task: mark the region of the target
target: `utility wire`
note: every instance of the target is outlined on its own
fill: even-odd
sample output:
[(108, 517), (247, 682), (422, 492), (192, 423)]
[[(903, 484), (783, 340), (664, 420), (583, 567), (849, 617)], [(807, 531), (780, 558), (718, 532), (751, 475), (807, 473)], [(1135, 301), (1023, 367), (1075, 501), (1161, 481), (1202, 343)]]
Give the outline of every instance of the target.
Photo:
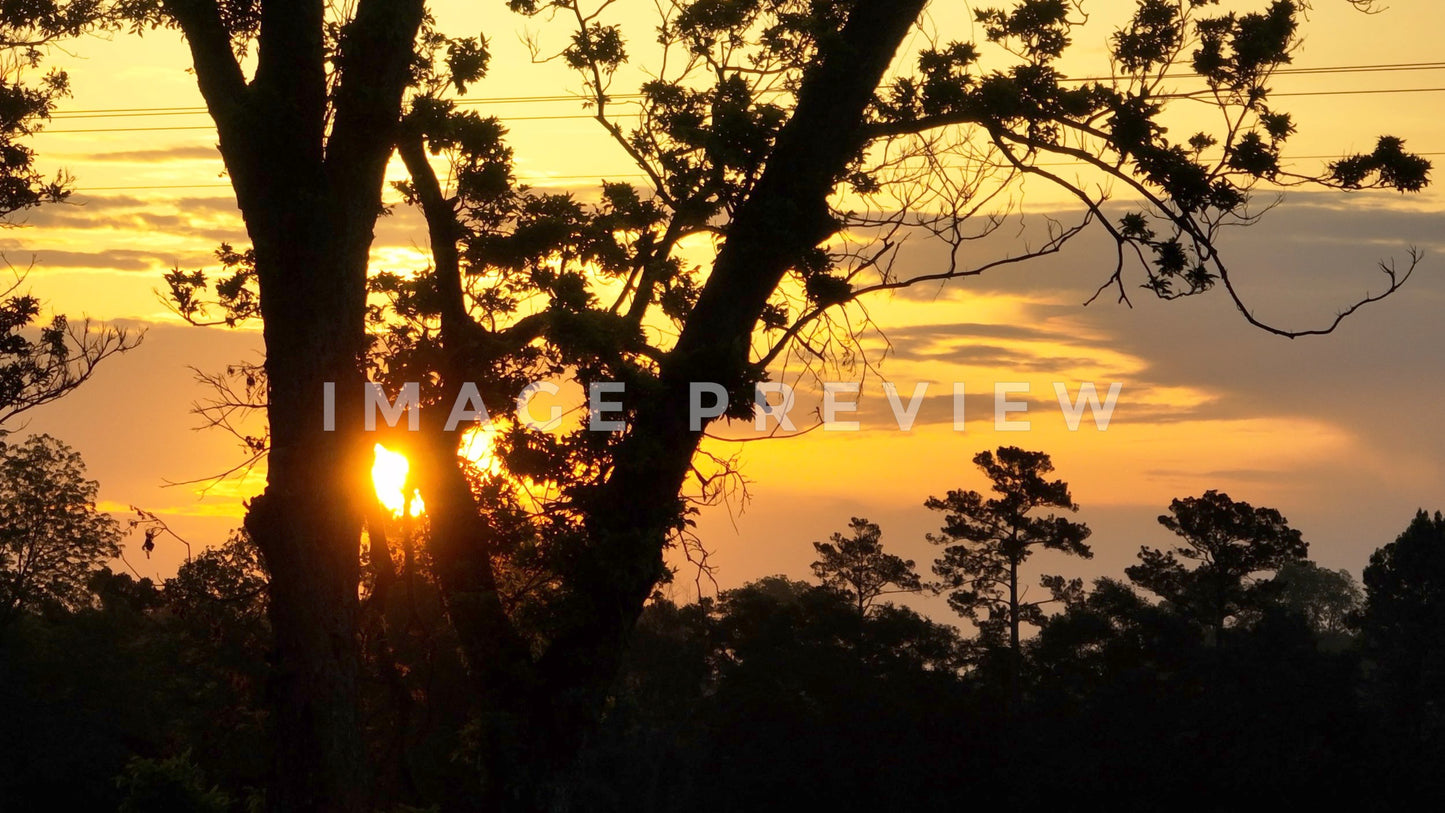
[[(230, 189), (231, 185), (227, 183), (207, 183), (201, 184), (147, 185), (92, 187), (77, 188), (73, 191), (82, 193), (120, 191), (141, 191), (191, 189)], [(632, 171), (595, 173), (566, 175), (535, 176), (517, 179), (522, 183), (537, 184), (552, 181), (581, 180), (593, 181), (612, 178), (649, 178), (648, 174)], [(1332, 160), (1340, 158), (1340, 155), (1307, 155), (1305, 156), (1281, 156), (1281, 163), (1310, 160)], [(1060, 162), (1039, 162), (1034, 166), (1047, 167), (1057, 167), (1091, 165), (1087, 162), (1075, 160)], [(1424, 157), (1436, 157), (1445, 156), (1445, 151), (1428, 151), (1412, 153)], [(1215, 161), (1218, 157), (1207, 160)]]
[[(1350, 96), (1384, 94), (1436, 93), (1445, 91), (1445, 86), (1424, 88), (1399, 88), (1356, 90), (1304, 91), (1271, 93), (1270, 98)], [(34, 135), (59, 134), (77, 134), (214, 130), (210, 125), (190, 126), (128, 127), (88, 128), (79, 129), (39, 130)], [(595, 116), (587, 114), (559, 114), (555, 115), (521, 116), (502, 116), (497, 119), (504, 122), (579, 120), (593, 120)], [(1158, 98), (1197, 98), (1198, 94), (1175, 93), (1161, 94)], [(630, 114), (613, 118), (631, 118), (638, 114)]]
[[(1310, 76), (1316, 75), (1433, 70), (1445, 70), (1445, 61), (1427, 62), (1370, 64), (1317, 67), (1289, 67), (1276, 69), (1272, 75)], [(132, 117), (206, 114), (207, 110), (204, 106), (176, 106), (65, 110), (54, 112), (52, 119)], [(531, 95), (465, 98), (453, 100), (455, 104), (467, 106), (571, 102), (586, 102), (586, 98), (576, 95)], [(1277, 96), (1329, 94), (1333, 93), (1410, 92), (1416, 89), (1369, 91), (1324, 91), (1305, 93), (1283, 93), (1271, 94)], [(1062, 81), (1075, 82), (1112, 81), (1118, 77), (1097, 76), (1093, 77), (1063, 77)], [(611, 100), (639, 100), (646, 97), (641, 93), (609, 94)], [(1165, 73), (1165, 78), (1201, 78), (1201, 74), (1189, 72)], [(507, 117), (513, 120), (532, 120), (558, 117)], [(582, 114), (567, 118), (593, 118), (588, 115)]]
[[(135, 127), (114, 127), (52, 130), (46, 129), (37, 131), (34, 135), (57, 134), (102, 133), (177, 131), (196, 131), (205, 130), (214, 131), (214, 125), (189, 125), (185, 126)], [(499, 117), (500, 120), (508, 122), (562, 120), (593, 120), (594, 116), (583, 114), (559, 114), (554, 115), (518, 116)]]

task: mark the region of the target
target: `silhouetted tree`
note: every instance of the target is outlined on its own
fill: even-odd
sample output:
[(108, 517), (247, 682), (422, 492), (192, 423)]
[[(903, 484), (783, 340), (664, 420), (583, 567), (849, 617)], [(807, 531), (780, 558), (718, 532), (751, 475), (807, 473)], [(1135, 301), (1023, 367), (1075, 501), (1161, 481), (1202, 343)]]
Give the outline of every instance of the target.
[(62, 172), (48, 179), (36, 168), (35, 153), (25, 141), (47, 122), (57, 99), (68, 94), (68, 77), (63, 70), (42, 70), (42, 62), (52, 44), (63, 38), (72, 37), (96, 25), (106, 13), (104, 5), (96, 0), (34, 0), (4, 4), (0, 9), (0, 227), (11, 225), (10, 215), (45, 202), (59, 202), (68, 196), (68, 177)]
[[(26, 142), (47, 123), (57, 100), (69, 93), (68, 77), (63, 70), (41, 68), (52, 43), (109, 22), (111, 9), (96, 0), (37, 0), (0, 5), (0, 229), (15, 226), (15, 215), (40, 204), (62, 202), (69, 194), (69, 178), (63, 171), (48, 179), (37, 170), (35, 153)], [(35, 325), (40, 312), (40, 301), (20, 291), (25, 274), (12, 269), (13, 280), (0, 282), (0, 438), (5, 434), (5, 424), (19, 414), (63, 396), (89, 377), (95, 365), (108, 356), (135, 347), (140, 335), (124, 329), (104, 328), (93, 332), (88, 322), (76, 326), (57, 314), (48, 325)], [(9, 266), (8, 260), (0, 254), (0, 263)]]
[[(1329, 798), (1333, 806), (1376, 810), (1382, 791), (1365, 736), (1370, 722), (1358, 709), (1359, 674), (1353, 653), (1322, 645), (1330, 640), (1311, 630), (1304, 615), (1267, 604), (1250, 626), (1231, 629), (1229, 647), (1208, 646), (1208, 632), (1186, 608), (1147, 599), (1126, 583), (1104, 578), (1063, 612), (1050, 617), (1029, 645), (1031, 700), (1017, 745), (1022, 807), (1040, 809), (1063, 798), (1074, 808), (1142, 811), (1157, 807), (1159, 798), (1176, 798), (1170, 805), (1187, 810), (1221, 810), (1290, 798)], [(1057, 752), (1059, 742), (1085, 742), (1091, 745), (1064, 756)], [(1026, 777), (1048, 775), (1033, 784)], [(1131, 789), (1122, 799), (1117, 788)]]
[(1269, 590), (1258, 577), (1305, 558), (1309, 546), (1276, 509), (1255, 507), (1212, 489), (1201, 496), (1172, 500), (1169, 514), (1158, 517), (1159, 523), (1183, 539), (1184, 544), (1166, 551), (1141, 546), (1138, 563), (1126, 569), (1127, 576), (1135, 583), (1174, 604), (1212, 631), (1214, 642), (1222, 642), (1226, 623), (1243, 611), (1259, 606), (1260, 590)]
[(85, 479), (85, 468), (79, 454), (48, 435), (35, 435), (18, 444), (0, 443), (0, 628), (12, 621), (18, 613), (51, 603), (69, 610), (89, 602), (88, 580), (101, 564), (119, 555), (120, 531), (114, 519), (96, 508), (97, 482)]
[(73, 390), (90, 377), (99, 363), (112, 355), (132, 349), (139, 343), (142, 334), (123, 328), (101, 328), (94, 331), (88, 321), (73, 326), (64, 315), (54, 315), (47, 326), (35, 326), (42, 305), (37, 298), (17, 292), (24, 278), (18, 274), (12, 284), (0, 288), (0, 437), (4, 436), (6, 422), (26, 411), (58, 399)]
[(1359, 614), (1364, 604), (1364, 592), (1347, 570), (1329, 570), (1307, 560), (1287, 561), (1280, 566), (1272, 582), (1272, 599), (1288, 611), (1303, 616), (1317, 635), (1338, 642), (1358, 629)]
[(1396, 540), (1375, 551), (1362, 575), (1367, 597), (1361, 623), (1365, 654), (1373, 665), (1371, 689), (1389, 724), (1383, 768), (1405, 787), (1426, 787), (1438, 792), (1444, 786), (1439, 773), (1440, 758), (1445, 758), (1445, 516), (1438, 511), (1432, 516), (1421, 509)]
[[(320, 1), (231, 3), (214, 0), (159, 0), (130, 4), (139, 24), (179, 28), (186, 36), (199, 89), (217, 129), (219, 145), (252, 245), (259, 311), (263, 315), (270, 446), (266, 490), (251, 502), (245, 525), (270, 571), (270, 610), (277, 656), (275, 685), (276, 781), (266, 799), (275, 810), (357, 810), (368, 792), (357, 719), (359, 537), (364, 513), (374, 498), (367, 476), (370, 445), (359, 438), (363, 384), (359, 361), (365, 354), (366, 274), (375, 221), (382, 211), (381, 191), (416, 53), (416, 40), (425, 12), (423, 0), (367, 0), (338, 7)], [(336, 432), (323, 429), (323, 381), (335, 385)], [(242, 72), (242, 52), (250, 56), (251, 77)]]
[(1084, 540), (1091, 534), (1088, 527), (1052, 513), (1048, 509), (1078, 510), (1064, 481), (1044, 479), (1054, 469), (1049, 455), (1009, 446), (976, 454), (974, 462), (990, 480), (994, 497), (986, 498), (977, 491), (951, 490), (945, 498), (929, 497), (924, 506), (947, 514), (940, 534), (928, 534), (929, 541), (944, 546), (943, 556), (935, 561), (934, 572), (942, 578), (950, 606), (988, 632), (1007, 631), (1010, 657), (1010, 681), (1016, 701), (1021, 661), (1020, 630), (1022, 624), (1040, 624), (1043, 618), (1042, 606), (1056, 598), (1064, 581), (1046, 578), (1044, 584), (1053, 586), (1051, 599), (1028, 600), (1020, 579), (1020, 566), (1038, 549), (1055, 550), (1089, 559), (1093, 553)]
[(958, 774), (936, 767), (967, 751), (949, 747), (968, 738), (955, 716), (966, 693), (959, 675), (961, 645), (955, 630), (930, 621), (905, 608), (883, 605), (861, 616), (853, 602), (836, 591), (774, 575), (725, 592), (715, 600), (681, 607), (655, 601), (645, 610), (626, 661), (616, 706), (589, 752), (588, 809), (603, 811), (653, 810), (870, 809), (896, 803), (903, 791), (910, 801), (934, 807), (950, 799)]
[(813, 546), (820, 558), (811, 565), (814, 574), (825, 587), (836, 590), (854, 601), (860, 614), (865, 614), (880, 596), (895, 593), (916, 593), (923, 589), (921, 579), (914, 569), (914, 562), (882, 551), (880, 526), (856, 517), (850, 520), (851, 537), (837, 531), (830, 536), (831, 542), (814, 542)]
[[(1294, 124), (1268, 105), (1270, 71), (1290, 58), (1300, 6), (1280, 0), (1258, 14), (1215, 13), (1207, 4), (1146, 3), (1110, 44), (1114, 81), (1075, 83), (1059, 67), (1075, 23), (1065, 2), (1031, 0), (976, 16), (987, 44), (952, 43), (894, 60), (924, 10), (925, 0), (678, 1), (664, 7), (665, 25), (645, 35), (666, 53), (637, 92), (638, 109), (618, 115), (619, 80), (630, 57), (623, 29), (606, 21), (611, 2), (513, 0), (510, 7), (569, 26), (558, 58), (577, 70), (599, 123), (647, 177), (647, 189), (605, 183), (595, 204), (517, 186), (500, 125), (453, 103), (488, 65), (483, 41), (447, 38), (432, 28), (423, 0), (365, 0), (352, 4), (164, 0), (136, 3), (143, 20), (182, 29), (254, 249), (255, 310), (264, 320), (271, 441), (267, 491), (252, 503), (247, 525), (272, 574), (270, 605), (278, 652), (278, 808), (353, 809), (365, 793), (355, 715), (358, 537), (370, 498), (364, 476), (371, 443), (360, 435), (364, 362), (376, 364), (383, 382), (423, 381), (432, 414), (411, 448), (428, 511), (430, 563), (487, 718), (536, 774), (494, 773), (523, 808), (566, 804), (565, 767), (607, 703), (625, 640), (666, 571), (663, 550), (686, 539), (686, 496), (716, 499), (716, 479), (694, 465), (708, 422), (689, 419), (693, 383), (717, 382), (732, 396), (729, 416), (746, 416), (773, 361), (834, 343), (833, 312), (861, 296), (926, 281), (963, 277), (1058, 250), (1093, 223), (1118, 243), (1120, 260), (1106, 282), (1126, 298), (1125, 257), (1140, 257), (1143, 284), (1166, 299), (1221, 286), (1249, 322), (1291, 336), (1334, 329), (1288, 331), (1265, 325), (1241, 300), (1214, 241), (1220, 227), (1253, 221), (1249, 190), (1274, 181), (1420, 190), (1430, 166), (1391, 138), (1305, 178), (1282, 170), (1278, 156)], [(456, 455), (467, 427), (442, 424), (466, 382), (502, 404), (541, 372), (627, 385), (624, 434), (542, 432), (511, 425), (496, 450), (507, 478), (480, 476)], [(961, 245), (979, 235), (964, 221), (986, 201), (1003, 199), (1022, 173), (1053, 183), (1080, 201), (1078, 219), (1026, 254), (907, 276), (891, 265), (896, 234), (916, 225)], [(386, 163), (395, 145), (412, 177), (404, 190), (426, 217), (434, 262), (422, 273), (373, 280), (388, 303), (369, 312), (376, 344), (368, 344), (367, 261)], [(1219, 129), (1176, 144), (1162, 126), (1170, 71), (1187, 58), (1224, 114)], [(1141, 199), (1137, 210), (1114, 222), (1103, 213), (1103, 188), (1072, 183), (1048, 168), (1052, 160), (1083, 160)], [(717, 255), (700, 266), (680, 248), (693, 239), (713, 239)], [(336, 432), (323, 430), (324, 381), (334, 383)], [(979, 67), (985, 46), (1016, 55), (999, 71)], [(444, 188), (427, 152), (450, 159), (456, 183)], [(1388, 287), (1345, 312), (1398, 289), (1410, 272), (1387, 267)], [(937, 169), (958, 163), (971, 167), (964, 189)], [(862, 246), (835, 239), (842, 232), (869, 235)], [(541, 507), (516, 481), (540, 484)]]

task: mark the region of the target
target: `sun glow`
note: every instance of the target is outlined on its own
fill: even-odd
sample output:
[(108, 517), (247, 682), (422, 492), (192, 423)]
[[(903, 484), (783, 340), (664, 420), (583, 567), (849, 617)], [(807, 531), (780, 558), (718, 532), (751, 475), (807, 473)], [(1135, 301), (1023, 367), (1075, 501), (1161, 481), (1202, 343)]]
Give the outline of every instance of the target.
[(501, 464), (495, 454), (495, 445), (499, 430), (494, 421), (487, 423), (467, 429), (464, 433), (458, 449), (458, 455), (474, 467), (478, 473), (485, 475), (501, 475)]
[(425, 509), (424, 503), (415, 489), (411, 489), (411, 499), (407, 501), (406, 494), (409, 463), (404, 455), (389, 450), (377, 443), (374, 448), (375, 458), (372, 470), (372, 478), (378, 499), (394, 516), (399, 517), (406, 513), (413, 517), (420, 515)]

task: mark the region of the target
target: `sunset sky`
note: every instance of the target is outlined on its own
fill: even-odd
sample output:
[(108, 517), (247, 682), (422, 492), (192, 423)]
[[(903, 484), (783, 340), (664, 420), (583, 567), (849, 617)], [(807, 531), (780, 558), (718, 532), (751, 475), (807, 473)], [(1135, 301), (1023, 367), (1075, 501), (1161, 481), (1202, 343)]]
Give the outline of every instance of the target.
[[(1049, 452), (1093, 529), (1094, 561), (1057, 566), (1069, 575), (1116, 575), (1142, 544), (1166, 544), (1169, 536), (1154, 520), (1171, 499), (1214, 489), (1279, 510), (1303, 533), (1317, 562), (1358, 573), (1371, 550), (1394, 538), (1417, 508), (1445, 508), (1445, 362), (1445, 192), (1420, 194), (1293, 192), (1259, 226), (1230, 233), (1222, 248), (1258, 316), (1284, 327), (1314, 327), (1384, 281), (1375, 264), (1419, 247), (1426, 257), (1405, 291), (1348, 319), (1334, 335), (1290, 341), (1250, 328), (1220, 292), (1169, 304), (1138, 291), (1131, 309), (1106, 298), (1081, 306), (1112, 270), (1112, 249), (1099, 234), (1079, 239), (1065, 254), (942, 287), (932, 286), (864, 303), (882, 332), (865, 340), (885, 361), (864, 379), (859, 432), (815, 432), (787, 440), (711, 446), (721, 454), (740, 451), (751, 500), (705, 511), (697, 528), (725, 588), (777, 571), (804, 577), (817, 541), (861, 515), (882, 525), (885, 545), (926, 567), (935, 555), (922, 536), (940, 523), (921, 503), (951, 488), (983, 488), (970, 459), (980, 450), (1006, 444)], [(58, 311), (149, 329), (142, 347), (105, 365), (83, 390), (34, 414), (23, 431), (52, 433), (82, 452), (107, 508), (123, 516), (133, 504), (157, 513), (195, 545), (215, 544), (240, 522), (242, 500), (260, 490), (261, 471), (202, 490), (196, 485), (165, 485), (220, 473), (245, 459), (229, 435), (200, 430), (189, 406), (206, 395), (189, 368), (212, 372), (260, 353), (259, 332), (191, 328), (169, 314), (155, 293), (167, 269), (213, 269), (217, 243), (248, 243), (179, 36), (159, 33), (83, 40), (52, 59), (70, 73), (74, 92), (34, 144), (46, 166), (75, 176), (73, 202), (20, 214), (23, 226), (0, 231), (0, 250), (17, 269), (34, 263), (29, 287)], [(1445, 8), (1432, 0), (1391, 0), (1384, 14), (1362, 15), (1342, 0), (1316, 0), (1294, 68), (1397, 67), (1281, 75), (1274, 84), (1277, 105), (1293, 113), (1301, 130), (1285, 152), (1302, 172), (1318, 169), (1332, 156), (1371, 149), (1378, 134), (1395, 134), (1439, 164), (1445, 153)], [(437, 3), (440, 27), (455, 34), (483, 32), (492, 40), (493, 71), (469, 96), (508, 123), (520, 177), (533, 186), (590, 192), (597, 179), (635, 180), (636, 170), (569, 96), (580, 84), (562, 65), (531, 63), (523, 40), (531, 31), (546, 49), (558, 47), (566, 29), (509, 15), (502, 2)], [(1123, 384), (1108, 431), (1066, 429), (1052, 391), (1053, 382)], [(419, 218), (401, 207), (378, 224), (374, 267), (398, 272), (425, 266), (426, 231)], [(1086, 3), (1093, 15), (1068, 66), (1079, 75), (1106, 73), (1105, 38), (1127, 2)], [(996, 432), (987, 405), (996, 381), (1031, 384), (1030, 432)], [(882, 389), (882, 380), (895, 381), (906, 399), (917, 382), (930, 382), (930, 400), (910, 433), (895, 429)], [(654, 3), (621, 0), (638, 64), (647, 64)], [(1018, 251), (1035, 233), (1013, 224), (975, 248), (977, 263)], [(149, 561), (133, 546), (127, 559), (143, 576), (169, 576), (185, 551), (165, 542)], [(931, 23), (948, 38), (972, 39), (964, 3), (937, 3)], [(1064, 198), (1032, 184), (1015, 197), (1028, 214), (1071, 213)], [(926, 270), (942, 262), (944, 248), (919, 236), (900, 255), (905, 268)], [(967, 431), (955, 432), (948, 403), (953, 382), (965, 382), (969, 394)], [(693, 595), (693, 574), (684, 566), (676, 589), (681, 599)], [(794, 416), (803, 420), (816, 404), (805, 399)]]

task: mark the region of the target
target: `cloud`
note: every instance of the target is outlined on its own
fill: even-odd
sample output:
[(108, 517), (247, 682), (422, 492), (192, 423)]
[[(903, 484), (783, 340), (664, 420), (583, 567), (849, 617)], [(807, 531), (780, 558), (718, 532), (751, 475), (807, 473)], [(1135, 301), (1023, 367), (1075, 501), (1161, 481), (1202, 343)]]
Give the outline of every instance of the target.
[[(244, 226), (232, 199), (197, 197), (158, 201), (148, 201), (128, 196), (77, 196), (64, 204), (47, 206), (25, 213), (21, 229), (11, 230), (10, 248), (22, 248), (42, 237), (45, 245), (65, 244), (104, 245), (110, 249), (170, 256), (154, 249), (158, 244), (173, 248), (170, 253), (184, 257), (200, 258), (201, 264), (210, 263), (210, 252), (221, 242), (244, 244), (246, 240)], [(134, 263), (106, 267), (134, 271)], [(174, 261), (167, 259), (164, 265), (169, 266)]]
[(169, 267), (175, 264), (175, 258), (150, 252), (121, 249), (96, 252), (42, 250), (34, 252), (35, 263), (36, 267), (87, 268), (128, 271), (151, 271), (158, 267)]
[(166, 148), (91, 153), (85, 156), (86, 161), (107, 162), (140, 163), (150, 164), (160, 162), (221, 161), (221, 156), (217, 149), (212, 146), (191, 145)]

